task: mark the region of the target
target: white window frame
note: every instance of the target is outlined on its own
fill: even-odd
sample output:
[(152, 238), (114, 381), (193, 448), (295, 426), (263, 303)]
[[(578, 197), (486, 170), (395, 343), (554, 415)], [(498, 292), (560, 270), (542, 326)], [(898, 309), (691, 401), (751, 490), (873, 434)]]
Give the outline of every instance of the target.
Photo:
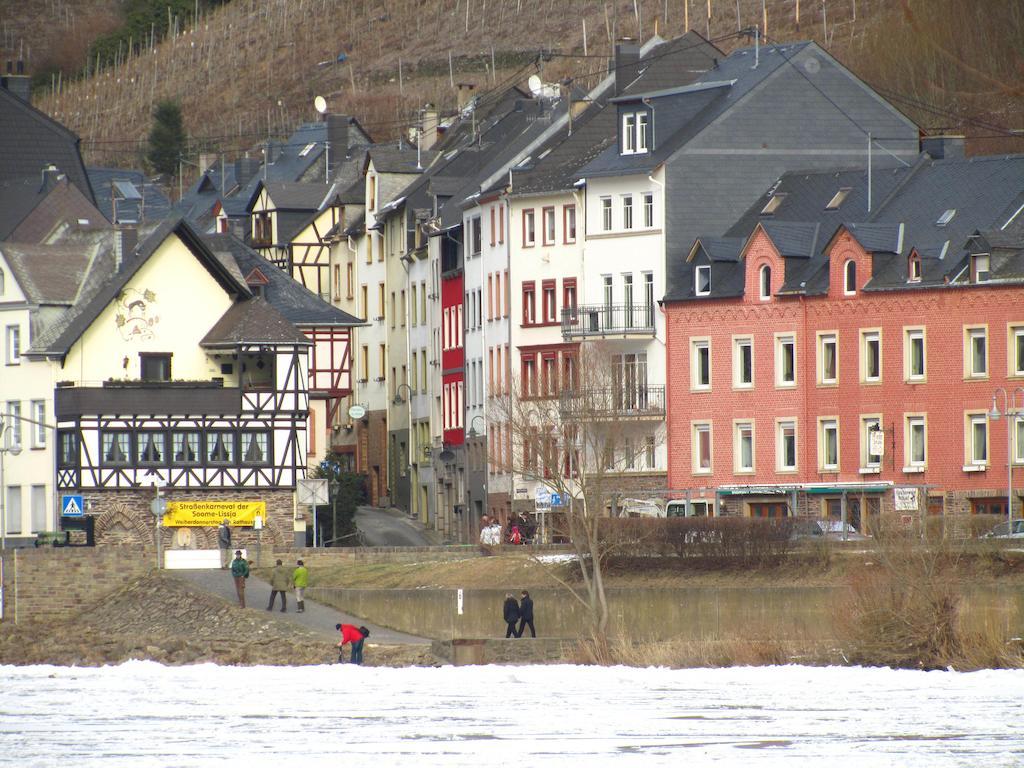
[[(797, 380), (798, 376), (796, 334), (792, 333), (776, 333), (775, 338), (775, 387), (780, 388), (793, 388), (797, 386)], [(792, 349), (792, 379), (787, 381), (784, 377), (784, 350), (788, 344)]]
[(636, 142), (636, 120), (637, 114), (634, 112), (625, 112), (622, 116), (622, 135), (623, 139), (622, 150), (622, 155), (633, 154), (637, 153)]
[(653, 192), (644, 192), (642, 196), (643, 216), (644, 227), (650, 229), (654, 227), (654, 196)]
[(647, 131), (649, 124), (649, 118), (646, 111), (637, 112), (636, 125), (636, 153), (647, 153), (649, 149), (649, 145)]
[[(965, 454), (964, 471), (979, 471), (987, 468), (991, 460), (991, 431), (988, 413), (984, 411), (965, 411), (964, 421), (965, 429)], [(978, 456), (978, 446), (975, 440), (975, 430), (978, 425), (984, 426), (984, 444), (982, 448), (983, 455)], [(1014, 418), (1010, 416), (1006, 418)]]
[[(843, 265), (842, 280), (843, 278), (843, 295), (850, 296), (856, 295), (857, 291), (856, 278), (857, 265), (855, 259), (847, 259)], [(850, 272), (851, 268), (853, 269), (852, 282)]]
[[(798, 422), (796, 418), (781, 418), (776, 420), (776, 468), (779, 473), (794, 473), (798, 471), (799, 462), (798, 443)], [(793, 462), (791, 466), (786, 463), (786, 453), (785, 446), (787, 430), (792, 430), (793, 452)]]
[(882, 430), (882, 419), (881, 414), (869, 414), (860, 416), (861, 466), (861, 474), (876, 473), (880, 472), (884, 454), (875, 455), (870, 453), (870, 437), (873, 432)]
[[(927, 418), (925, 413), (906, 413), (904, 417), (904, 473), (923, 472), (927, 467)], [(916, 444), (914, 439), (917, 434), (921, 434), (921, 458), (914, 457)]]
[[(829, 472), (838, 472), (841, 465), (841, 452), (839, 426), (839, 420), (837, 416), (826, 416), (818, 418), (818, 465), (820, 471)], [(835, 453), (834, 462), (828, 461), (829, 437), (830, 432), (834, 434)]]
[[(691, 470), (694, 475), (712, 475), (714, 466), (713, 453), (713, 436), (712, 423), (708, 421), (693, 421), (691, 425)], [(700, 467), (701, 443), (703, 435), (707, 442), (708, 467)]]
[[(733, 389), (754, 389), (754, 356), (753, 339), (750, 335), (733, 336)], [(743, 381), (743, 357), (744, 347), (749, 355), (749, 381)]]
[[(696, 296), (708, 296), (711, 292), (711, 265), (697, 265), (694, 272), (694, 291)], [(701, 290), (702, 278), (702, 273), (705, 277), (706, 289)]]
[[(904, 378), (907, 383), (919, 383), (927, 381), (927, 333), (924, 326), (904, 326), (903, 330), (904, 348)], [(920, 341), (921, 355), (921, 373), (915, 373), (913, 369), (914, 359), (914, 348), (918, 340)]]
[[(883, 374), (883, 363), (882, 328), (872, 328), (860, 330), (860, 379), (863, 384), (878, 384), (882, 382)], [(873, 377), (869, 371), (870, 356), (869, 352), (873, 342), (876, 347), (877, 363), (877, 372)]]
[[(713, 383), (712, 378), (711, 342), (709, 337), (690, 337), (690, 351), (691, 391), (710, 391)], [(706, 350), (706, 383), (700, 381), (702, 369), (700, 350)]]
[[(979, 326), (964, 326), (964, 379), (987, 379), (989, 374), (989, 351), (987, 325)], [(983, 344), (982, 369), (978, 369), (975, 364), (975, 349), (979, 341)]]
[[(817, 333), (817, 382), (819, 386), (837, 386), (839, 379), (839, 348), (837, 331), (822, 331)], [(830, 344), (833, 348), (833, 369), (831, 377), (826, 377), (825, 365), (826, 361), (825, 350)]]
[(763, 264), (759, 269), (758, 275), (759, 283), (759, 299), (763, 301), (771, 300), (771, 266), (767, 264)]
[(11, 324), (6, 326), (5, 331), (5, 363), (10, 366), (19, 365), (21, 361), (20, 328), (20, 324)]
[(622, 229), (629, 230), (633, 229), (633, 195), (628, 193), (621, 196), (622, 204)]
[(1008, 323), (1008, 329), (1007, 348), (1008, 376), (1012, 378), (1024, 377), (1024, 323)]
[(35, 423), (31, 424), (31, 447), (35, 449), (45, 448), (47, 443), (46, 418), (46, 400), (32, 400), (30, 403), (30, 409), (31, 417)]
[(602, 231), (607, 232), (611, 232), (613, 229), (613, 221), (612, 200), (612, 196), (602, 196), (600, 199), (601, 210), (602, 214)]
[[(733, 421), (733, 436), (734, 474), (753, 474), (756, 470), (756, 455), (755, 425), (753, 420), (746, 419)], [(749, 464), (744, 466), (743, 459), (744, 441), (749, 441)]]

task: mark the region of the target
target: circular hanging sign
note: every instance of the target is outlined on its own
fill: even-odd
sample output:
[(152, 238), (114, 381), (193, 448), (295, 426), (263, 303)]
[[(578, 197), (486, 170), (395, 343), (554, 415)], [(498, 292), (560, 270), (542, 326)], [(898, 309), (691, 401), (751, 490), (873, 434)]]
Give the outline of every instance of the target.
[(366, 414), (366, 408), (359, 404), (353, 404), (348, 410), (348, 415), (350, 419), (357, 420), (362, 419)]

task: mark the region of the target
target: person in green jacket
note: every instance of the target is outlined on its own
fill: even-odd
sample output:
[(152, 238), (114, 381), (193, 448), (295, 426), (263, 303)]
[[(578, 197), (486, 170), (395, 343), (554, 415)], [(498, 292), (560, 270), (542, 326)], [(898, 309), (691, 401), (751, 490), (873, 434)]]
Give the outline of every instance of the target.
[(272, 610), (275, 600), (276, 595), (280, 593), (281, 599), (281, 612), (286, 612), (286, 596), (287, 590), (292, 586), (292, 580), (281, 559), (278, 559), (275, 566), (272, 571), (270, 579), (271, 592), (270, 599), (267, 609), (268, 611)]
[(298, 607), (297, 612), (304, 612), (304, 591), (308, 584), (308, 571), (304, 564), (303, 560), (298, 560), (297, 565), (292, 574), (292, 580), (295, 590), (295, 595)]
[(235, 585), (240, 607), (245, 609), (245, 581), (249, 576), (250, 571), (248, 563), (243, 557), (241, 550), (236, 550), (235, 554), (235, 558), (231, 563), (231, 572)]

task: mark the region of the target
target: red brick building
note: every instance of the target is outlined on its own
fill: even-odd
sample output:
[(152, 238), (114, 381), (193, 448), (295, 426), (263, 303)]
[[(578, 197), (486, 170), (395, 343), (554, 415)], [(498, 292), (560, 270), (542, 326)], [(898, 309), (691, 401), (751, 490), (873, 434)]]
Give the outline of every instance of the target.
[[(860, 528), (863, 514), (893, 509), (895, 489), (917, 489), (917, 511), (935, 513), (1006, 513), (1008, 430), (988, 416), (998, 386), (1010, 394), (1010, 407), (1024, 408), (1024, 370), (1024, 157), (934, 160), (926, 156), (914, 168), (889, 173), (870, 212), (863, 172), (787, 175), (723, 238), (699, 238), (691, 251), (692, 297), (666, 304), (670, 486), (716, 506), (718, 513), (758, 516), (811, 515), (846, 519)], [(1015, 465), (1024, 465), (1024, 420), (1011, 419), (1009, 445)], [(902, 501), (913, 501), (913, 493), (899, 492)], [(1001, 415), (1007, 405), (997, 396)]]

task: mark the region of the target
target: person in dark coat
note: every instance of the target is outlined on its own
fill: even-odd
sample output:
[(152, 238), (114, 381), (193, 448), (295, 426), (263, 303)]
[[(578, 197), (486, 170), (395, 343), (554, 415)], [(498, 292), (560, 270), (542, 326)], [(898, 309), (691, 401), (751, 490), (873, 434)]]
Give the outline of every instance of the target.
[(520, 616), (520, 608), (518, 603), (512, 594), (508, 593), (504, 602), (503, 613), (504, 619), (507, 625), (506, 638), (517, 637), (517, 632), (516, 626)]
[(522, 637), (525, 627), (528, 625), (531, 631), (531, 637), (536, 638), (534, 623), (533, 602), (527, 590), (523, 590), (520, 605), (520, 621), (516, 636)]

